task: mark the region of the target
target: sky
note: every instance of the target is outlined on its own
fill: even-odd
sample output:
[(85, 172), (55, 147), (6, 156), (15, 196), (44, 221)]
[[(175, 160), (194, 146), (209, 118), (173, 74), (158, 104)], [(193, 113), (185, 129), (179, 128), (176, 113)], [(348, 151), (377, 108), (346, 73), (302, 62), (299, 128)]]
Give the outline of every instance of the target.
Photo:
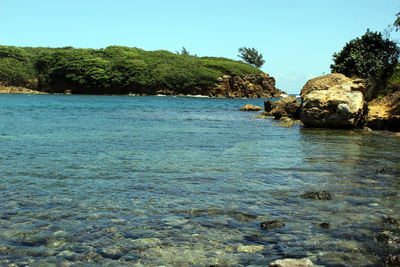
[[(111, 45), (117, 45), (141, 48), (145, 50), (158, 50), (179, 51), (184, 47), (192, 54), (199, 56), (210, 56), (223, 57), (238, 60), (238, 47), (255, 47), (263, 56), (266, 62), (261, 69), (275, 78), (277, 87), (289, 93), (298, 93), (308, 79), (329, 73), (333, 53), (340, 51), (347, 42), (364, 34), (368, 28), (373, 31), (383, 31), (393, 23), (400, 8), (400, 0), (184, 0), (12, 0), (0, 0), (0, 45), (40, 47), (57, 47), (72, 46), (78, 48), (104, 48)], [(394, 40), (400, 40), (400, 32), (393, 31), (390, 36)]]

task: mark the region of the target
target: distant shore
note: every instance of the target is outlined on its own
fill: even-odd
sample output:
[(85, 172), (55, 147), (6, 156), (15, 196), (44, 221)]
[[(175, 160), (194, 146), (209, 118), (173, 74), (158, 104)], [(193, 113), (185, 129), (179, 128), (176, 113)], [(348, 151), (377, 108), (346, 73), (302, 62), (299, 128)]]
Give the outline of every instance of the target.
[(29, 89), (24, 87), (6, 86), (0, 86), (0, 94), (48, 94), (48, 93), (35, 90)]

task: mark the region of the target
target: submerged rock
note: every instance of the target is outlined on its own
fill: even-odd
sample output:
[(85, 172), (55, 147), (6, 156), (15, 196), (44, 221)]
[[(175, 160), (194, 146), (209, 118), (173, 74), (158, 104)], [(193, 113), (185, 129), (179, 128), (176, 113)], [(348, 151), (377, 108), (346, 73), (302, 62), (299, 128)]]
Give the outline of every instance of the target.
[(324, 229), (329, 229), (330, 228), (330, 224), (326, 222), (322, 222), (324, 223), (320, 223), (319, 226), (320, 227)]
[(392, 217), (386, 217), (382, 219), (383, 223), (385, 223), (393, 225), (400, 225), (400, 219), (399, 219)]
[(279, 120), (282, 121), (277, 125), (279, 126), (288, 128), (293, 127), (294, 123), (295, 122), (291, 119), (287, 117), (283, 117)]
[(400, 254), (398, 255), (390, 255), (386, 257), (382, 260), (382, 266), (400, 266)]
[(306, 199), (323, 200), (331, 200), (332, 198), (331, 194), (329, 192), (325, 191), (322, 191), (318, 192), (308, 192), (301, 195), (301, 197), (305, 198)]
[(248, 104), (240, 108), (241, 111), (260, 111), (262, 108), (261, 107), (250, 104)]
[(276, 220), (270, 220), (272, 221), (267, 221), (261, 222), (260, 227), (263, 229), (268, 229), (277, 228), (285, 226), (285, 222)]
[(241, 252), (252, 253), (256, 253), (263, 250), (264, 248), (264, 246), (262, 245), (242, 245), (237, 248), (237, 251)]
[(310, 267), (314, 266), (311, 260), (310, 260), (306, 258), (302, 259), (289, 259), (277, 260), (268, 265), (270, 267)]
[(303, 88), (301, 93), (302, 101), (300, 109), (300, 118), (304, 125), (311, 127), (334, 128), (355, 128), (362, 127), (365, 121), (365, 117), (367, 113), (367, 106), (363, 94), (365, 86), (365, 81), (358, 79), (350, 79), (341, 74), (330, 74), (309, 80)]

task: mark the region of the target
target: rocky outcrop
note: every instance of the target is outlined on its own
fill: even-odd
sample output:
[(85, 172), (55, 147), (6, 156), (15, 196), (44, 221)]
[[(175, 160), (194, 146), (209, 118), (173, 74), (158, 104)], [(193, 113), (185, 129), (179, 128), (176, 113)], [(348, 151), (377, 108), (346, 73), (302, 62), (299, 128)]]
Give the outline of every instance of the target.
[(241, 111), (260, 111), (262, 108), (260, 106), (256, 106), (251, 104), (248, 104), (240, 108)]
[(386, 96), (380, 99), (375, 99), (368, 103), (368, 115), (366, 119), (366, 126), (372, 129), (379, 130), (391, 130), (400, 131), (400, 91), (397, 91)]
[(358, 79), (350, 79), (341, 74), (329, 74), (309, 80), (302, 90), (302, 101), (300, 109), (300, 118), (304, 125), (311, 127), (334, 128), (353, 128), (362, 127), (365, 121), (365, 117), (367, 113), (367, 106), (364, 100), (363, 92), (365, 87), (365, 81)]
[(0, 85), (0, 94), (4, 93), (11, 94), (46, 94), (46, 93), (31, 89), (25, 88), (25, 87), (7, 86)]
[(337, 86), (341, 87), (344, 91), (360, 91), (363, 95), (365, 92), (366, 84), (365, 80), (361, 79), (353, 79), (349, 78), (342, 74), (337, 73), (333, 73), (322, 76), (317, 77), (309, 80), (303, 87), (300, 95), (302, 98), (313, 91), (324, 90), (328, 90), (333, 87)]
[(265, 101), (264, 103), (265, 115), (267, 115), (275, 117), (275, 119), (279, 119), (283, 117), (293, 118), (294, 119), (298, 119), (300, 118), (299, 113), (300, 115), (300, 103), (296, 97), (294, 96), (289, 96), (284, 98), (283, 98), (275, 102), (269, 101)]
[(208, 95), (212, 97), (218, 97), (257, 98), (276, 98), (281, 96), (284, 92), (280, 90), (275, 87), (275, 79), (267, 74), (263, 73), (264, 74), (252, 74), (240, 76), (230, 76), (226, 75), (218, 79), (218, 81), (216, 85), (210, 88), (209, 87)]

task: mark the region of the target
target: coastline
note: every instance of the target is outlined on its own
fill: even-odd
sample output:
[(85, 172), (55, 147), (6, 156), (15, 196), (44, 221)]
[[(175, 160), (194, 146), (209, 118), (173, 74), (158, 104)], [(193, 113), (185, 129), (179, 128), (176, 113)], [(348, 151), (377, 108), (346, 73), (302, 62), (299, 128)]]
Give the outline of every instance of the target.
[(0, 86), (0, 94), (48, 94), (48, 93), (35, 90), (24, 87), (10, 86)]

